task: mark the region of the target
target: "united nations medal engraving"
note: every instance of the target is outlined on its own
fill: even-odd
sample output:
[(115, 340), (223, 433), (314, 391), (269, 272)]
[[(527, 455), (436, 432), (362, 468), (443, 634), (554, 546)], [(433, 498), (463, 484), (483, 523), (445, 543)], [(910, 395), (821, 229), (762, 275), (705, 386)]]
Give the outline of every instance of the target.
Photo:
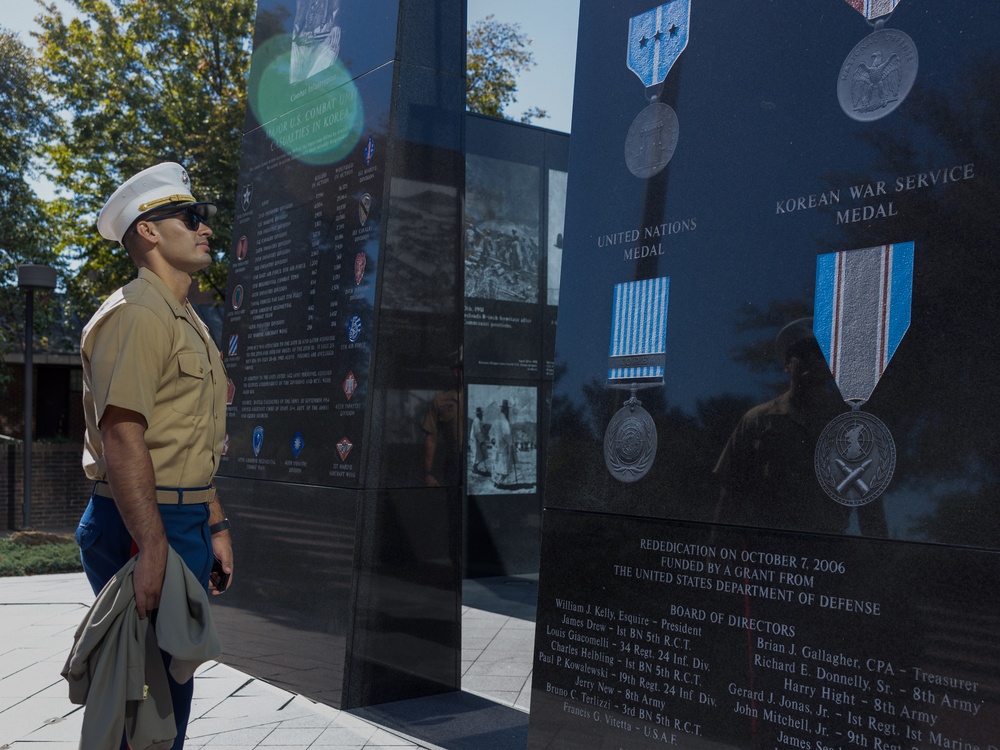
[(606, 466), (611, 474), (620, 481), (630, 483), (639, 480), (649, 471), (656, 453), (657, 439), (655, 424), (647, 411), (643, 409), (639, 400), (632, 396), (614, 416), (607, 427), (604, 440), (604, 449)]
[(634, 120), (628, 132), (625, 142), (625, 158), (626, 164), (631, 173), (641, 179), (649, 179), (664, 169), (672, 157), (677, 145), (679, 132), (679, 122), (676, 114), (670, 106), (661, 102), (654, 102), (641, 111)]
[(815, 452), (815, 469), (820, 485), (833, 500), (846, 506), (857, 507), (870, 503), (882, 494), (892, 479), (896, 460), (896, 449), (891, 435), (884, 423), (869, 413), (854, 410), (840, 415), (829, 423), (818, 440)]
[(854, 120), (865, 122), (877, 120), (891, 113), (905, 100), (915, 81), (918, 69), (918, 56), (914, 41), (905, 33), (896, 29), (879, 28), (858, 43), (844, 61), (839, 75), (837, 89), (839, 102), (844, 112)]

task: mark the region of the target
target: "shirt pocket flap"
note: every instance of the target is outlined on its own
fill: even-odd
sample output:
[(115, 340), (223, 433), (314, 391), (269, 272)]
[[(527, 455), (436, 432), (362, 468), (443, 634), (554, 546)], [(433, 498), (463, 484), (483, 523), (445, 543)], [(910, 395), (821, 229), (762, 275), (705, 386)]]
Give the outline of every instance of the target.
[(182, 352), (177, 355), (177, 359), (180, 371), (184, 375), (197, 378), (202, 379), (209, 373), (210, 368), (206, 357), (195, 352)]

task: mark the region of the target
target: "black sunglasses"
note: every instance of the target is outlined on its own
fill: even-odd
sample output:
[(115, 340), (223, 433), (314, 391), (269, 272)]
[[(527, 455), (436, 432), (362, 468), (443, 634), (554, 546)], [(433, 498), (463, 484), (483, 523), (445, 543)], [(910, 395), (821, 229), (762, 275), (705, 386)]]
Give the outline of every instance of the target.
[(158, 221), (174, 217), (180, 217), (186, 228), (192, 231), (197, 231), (202, 223), (207, 224), (206, 219), (192, 207), (188, 206), (163, 213), (159, 213), (148, 216), (142, 219), (148, 221)]

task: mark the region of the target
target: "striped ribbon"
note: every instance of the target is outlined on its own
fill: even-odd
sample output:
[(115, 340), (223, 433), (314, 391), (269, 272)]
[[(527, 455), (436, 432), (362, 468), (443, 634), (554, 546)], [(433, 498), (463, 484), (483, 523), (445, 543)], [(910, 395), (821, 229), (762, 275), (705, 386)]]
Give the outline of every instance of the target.
[(664, 374), (669, 277), (657, 278), (616, 284), (614, 288), (614, 296), (608, 381), (634, 381), (663, 378)]
[(878, 18), (890, 14), (895, 8), (899, 4), (900, 0), (845, 0), (851, 7), (864, 15), (866, 19)]
[(861, 404), (868, 400), (910, 324), (914, 244), (909, 242), (820, 255), (817, 259), (814, 333), (845, 401)]

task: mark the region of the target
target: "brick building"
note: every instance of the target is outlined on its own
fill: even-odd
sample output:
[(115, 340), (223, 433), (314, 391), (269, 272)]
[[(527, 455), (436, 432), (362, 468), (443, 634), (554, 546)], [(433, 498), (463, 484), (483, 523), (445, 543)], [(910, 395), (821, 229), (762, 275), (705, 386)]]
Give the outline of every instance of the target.
[[(33, 364), (33, 425), (31, 526), (37, 529), (69, 529), (76, 525), (86, 505), (92, 486), (81, 468), (82, 443), (85, 427), (82, 405), (82, 368), (77, 343), (82, 325), (63, 321), (59, 334), (43, 338), (37, 328)], [(1, 364), (10, 380), (0, 388), (0, 528), (19, 529), (23, 523), (23, 463), (22, 442), (24, 435), (24, 345), (2, 356)], [(221, 336), (221, 308), (213, 305), (210, 294), (200, 294), (196, 309), (209, 326), (218, 341)], [(59, 352), (42, 350), (44, 345), (60, 348)]]

